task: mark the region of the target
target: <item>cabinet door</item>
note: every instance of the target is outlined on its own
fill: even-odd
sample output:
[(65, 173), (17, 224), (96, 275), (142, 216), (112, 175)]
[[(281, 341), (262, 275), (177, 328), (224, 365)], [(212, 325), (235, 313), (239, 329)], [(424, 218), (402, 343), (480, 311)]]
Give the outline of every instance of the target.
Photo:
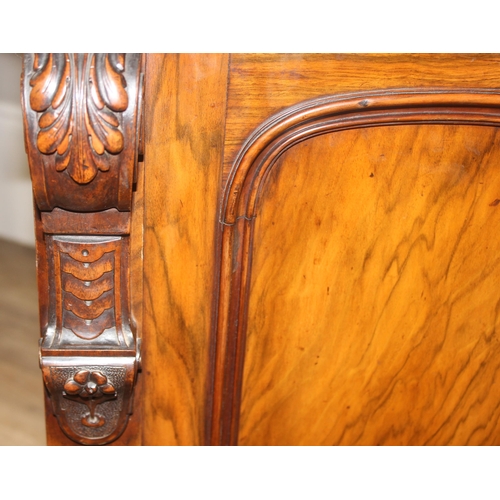
[[(238, 56), (232, 59), (226, 127), (227, 182), (222, 208), (222, 256), (218, 319), (213, 442), (246, 445), (390, 445), (498, 444), (500, 387), (498, 380), (498, 291), (500, 238), (494, 234), (499, 221), (499, 148), (497, 92), (487, 89), (473, 58), (437, 56)], [(244, 143), (234, 139), (251, 123), (257, 126)], [(479, 63), (486, 73), (494, 68), (486, 57)], [(260, 121), (264, 114), (272, 110), (272, 118)], [(233, 144), (239, 144), (239, 152), (233, 155)]]
[(303, 141), (286, 151), (276, 162), (261, 185), (251, 227), (239, 230), (250, 239), (242, 263), (244, 288), (234, 300), (245, 312), (246, 330), (241, 326), (238, 335), (245, 335), (241, 387), (238, 443), (244, 445), (351, 445), (498, 444), (499, 399), (498, 282), (500, 275), (500, 238), (491, 234), (500, 221), (497, 208), (500, 173), (497, 168), (500, 139), (497, 128), (465, 125), (401, 125), (397, 127), (382, 126), (331, 133)]
[[(495, 233), (500, 210), (499, 137), (500, 78), (497, 55), (466, 55), (148, 54), (144, 59), (143, 161), (138, 164), (133, 194), (130, 240), (130, 309), (142, 355), (142, 367), (135, 384), (132, 411), (125, 431), (113, 444), (175, 445), (498, 444), (498, 297), (500, 237)], [(49, 396), (47, 400), (48, 444), (75, 444), (60, 431)]]

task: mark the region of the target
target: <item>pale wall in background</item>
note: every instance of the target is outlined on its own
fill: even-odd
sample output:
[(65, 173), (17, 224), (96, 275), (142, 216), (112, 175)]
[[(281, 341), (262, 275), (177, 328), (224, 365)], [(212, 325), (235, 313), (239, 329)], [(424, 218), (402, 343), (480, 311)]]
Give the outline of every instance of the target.
[(22, 67), (22, 62), (19, 55), (11, 54), (0, 54), (0, 201), (0, 238), (8, 239), (22, 244), (34, 246), (33, 198), (26, 153), (24, 147), (22, 114), (20, 100), (20, 78)]

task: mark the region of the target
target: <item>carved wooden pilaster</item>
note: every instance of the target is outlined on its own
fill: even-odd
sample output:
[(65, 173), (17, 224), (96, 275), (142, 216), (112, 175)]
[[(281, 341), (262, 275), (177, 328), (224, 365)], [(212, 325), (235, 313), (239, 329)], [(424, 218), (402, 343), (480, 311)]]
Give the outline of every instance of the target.
[(43, 378), (52, 402), (52, 408), (64, 433), (80, 444), (106, 444), (119, 437), (125, 428), (132, 409), (132, 394), (140, 361), (138, 336), (130, 316), (129, 264), (132, 199), (137, 160), (140, 152), (140, 112), (142, 104), (142, 57), (137, 54), (38, 54), (25, 56), (22, 86), (26, 148), (28, 153), (36, 208), (37, 258), (42, 335), (40, 353)]

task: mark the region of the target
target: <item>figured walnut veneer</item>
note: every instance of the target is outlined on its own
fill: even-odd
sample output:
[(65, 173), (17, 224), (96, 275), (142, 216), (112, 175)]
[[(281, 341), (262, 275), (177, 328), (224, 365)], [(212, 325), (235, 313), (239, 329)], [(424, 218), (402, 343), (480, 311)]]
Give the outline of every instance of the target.
[[(379, 262), (367, 279), (363, 272), (371, 256), (386, 239), (393, 236), (396, 240), (388, 252), (399, 249), (396, 224), (406, 213), (404, 197), (394, 202), (399, 210), (394, 222), (376, 223), (372, 241), (356, 233), (355, 219), (364, 212), (357, 205), (367, 206), (367, 217), (382, 203), (391, 205), (393, 191), (401, 193), (415, 182), (404, 174), (417, 166), (390, 163), (388, 172), (376, 173), (380, 192), (361, 191), (364, 184), (348, 183), (341, 177), (343, 156), (353, 157), (353, 164), (346, 168), (346, 176), (356, 177), (375, 168), (356, 145), (364, 128), (417, 125), (454, 127), (466, 124), (488, 147), (472, 144), (478, 151), (476, 155), (460, 156), (460, 140), (450, 143), (450, 156), (436, 155), (432, 160), (438, 173), (451, 162), (477, 162), (466, 168), (479, 169), (478, 158), (488, 158), (491, 139), (484, 126), (496, 128), (500, 123), (500, 97), (494, 91), (429, 89), (360, 93), (314, 99), (281, 112), (261, 125), (244, 144), (228, 177), (221, 213), (222, 232), (221, 271), (215, 365), (213, 431), (213, 444), (237, 444), (240, 431), (243, 444), (353, 444), (400, 443), (453, 442), (453, 438), (411, 429), (405, 434), (389, 430), (394, 416), (390, 417), (387, 430), (370, 415), (369, 406), (362, 407), (365, 385), (357, 386), (347, 375), (357, 367), (359, 376), (368, 377), (379, 357), (367, 354), (367, 368), (360, 368), (355, 358), (336, 359), (335, 349), (350, 349), (352, 335), (361, 340), (361, 360), (374, 339), (380, 319), (386, 312), (382, 293), (363, 298), (369, 285), (375, 291), (384, 286), (384, 273), (395, 263), (394, 273), (401, 274), (409, 257), (393, 257)], [(306, 267), (315, 247), (307, 241), (320, 236), (307, 230), (306, 224), (317, 218), (320, 226), (325, 217), (322, 211), (335, 209), (334, 199), (312, 215), (308, 210), (325, 189), (332, 191), (335, 187), (345, 199), (345, 213), (332, 216), (335, 220), (347, 217), (338, 229), (325, 235), (325, 249), (316, 256), (325, 264), (321, 269)], [(416, 211), (407, 217), (416, 234), (407, 243), (410, 247), (431, 238), (415, 228), (421, 219), (440, 217), (439, 202), (453, 223), (447, 189), (433, 186), (434, 214)], [(352, 240), (353, 247), (359, 254), (346, 276), (325, 281), (325, 275), (337, 273), (335, 265), (336, 238)], [(350, 406), (341, 389), (352, 383), (359, 416), (354, 418), (359, 430), (351, 432), (352, 422), (339, 419), (337, 407), (332, 415), (324, 414), (325, 423), (315, 420), (319, 413), (338, 404)], [(271, 198), (269, 184), (274, 185), (273, 169), (290, 162), (293, 166), (289, 175), (284, 165), (282, 175), (296, 187), (295, 180), (300, 183), (297, 200), (289, 183), (283, 186), (281, 198)], [(353, 310), (344, 322), (334, 297), (341, 301), (357, 300), (357, 306), (370, 311), (375, 300), (379, 309), (361, 326), (362, 317)], [(390, 379), (377, 390), (376, 399), (388, 398), (401, 367), (394, 366), (382, 376)], [(402, 329), (395, 318), (376, 345), (381, 348)], [(326, 353), (332, 367), (328, 375), (313, 376), (317, 360)], [(415, 258), (413, 271), (407, 271), (411, 283), (413, 273), (426, 273), (425, 260), (433, 258), (432, 253)], [(418, 148), (426, 155), (426, 141), (418, 134), (402, 142), (403, 147)], [(446, 280), (454, 280), (459, 270), (451, 266), (453, 251), (443, 262)], [(451, 249), (456, 248), (465, 229), (461, 223), (449, 235)], [(313, 362), (306, 370), (301, 352), (284, 353), (290, 345), (306, 350)], [(410, 290), (392, 307), (405, 309), (415, 290)], [(335, 135), (355, 131), (348, 138), (336, 152)], [(290, 307), (277, 307), (275, 293), (288, 297)], [(358, 289), (351, 281), (351, 271), (368, 283)], [(442, 180), (429, 169), (427, 175), (453, 187), (460, 179)], [(458, 185), (466, 192), (480, 189), (475, 180), (473, 184)], [(316, 154), (315, 144), (323, 145), (331, 136), (330, 146)], [(326, 345), (314, 360), (312, 345)], [(488, 206), (498, 198), (482, 198), (479, 206)], [(452, 313), (435, 311), (438, 323)], [(397, 142), (394, 151), (380, 146), (381, 155), (398, 152)], [(380, 410), (372, 395), (367, 395), (375, 413)], [(384, 141), (373, 133), (374, 150)], [(423, 317), (408, 315), (409, 321), (426, 322)], [(438, 425), (448, 418), (444, 410), (437, 418)], [(455, 210), (463, 210), (458, 190)], [(451, 301), (448, 291), (436, 303)], [(416, 338), (410, 333), (408, 357)], [(311, 170), (318, 174), (313, 182), (306, 174)], [(489, 405), (496, 404), (495, 393), (491, 391)], [(418, 385), (420, 374), (409, 371)], [(467, 244), (465, 252), (480, 255)], [(268, 275), (259, 277), (269, 261)], [(443, 367), (437, 377), (445, 377), (447, 367)], [(298, 388), (308, 379), (302, 396)], [(247, 345), (248, 328), (254, 341)], [(288, 287), (294, 291), (291, 298), (284, 290)], [(480, 202), (471, 195), (472, 207)], [(439, 398), (447, 399), (449, 394), (441, 392)], [(469, 285), (462, 283), (462, 287), (473, 293)], [(475, 426), (469, 436), (474, 443)], [(377, 432), (365, 431), (372, 424)], [(382, 411), (382, 423), (388, 415)], [(320, 274), (311, 278), (314, 269)], [(458, 410), (453, 418), (461, 419)], [(393, 357), (389, 350), (383, 356)]]
[(500, 112), (498, 54), (88, 54), (41, 54), (26, 56), (23, 80), (24, 120), (34, 191), (42, 339), (41, 360), (47, 395), (47, 424), (49, 444), (241, 445), (354, 444), (498, 444), (497, 310), (499, 181), (497, 173)]

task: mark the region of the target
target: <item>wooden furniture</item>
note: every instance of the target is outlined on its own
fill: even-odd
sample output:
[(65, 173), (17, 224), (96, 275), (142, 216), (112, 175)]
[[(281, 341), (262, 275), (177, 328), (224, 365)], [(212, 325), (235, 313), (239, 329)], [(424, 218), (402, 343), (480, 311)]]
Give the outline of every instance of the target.
[(35, 192), (41, 325), (41, 363), (46, 389), (48, 444), (189, 445), (391, 445), (500, 444), (499, 316), (500, 238), (495, 229), (500, 223), (500, 57), (496, 55), (190, 54), (106, 54), (26, 56), (23, 81), (26, 141)]

